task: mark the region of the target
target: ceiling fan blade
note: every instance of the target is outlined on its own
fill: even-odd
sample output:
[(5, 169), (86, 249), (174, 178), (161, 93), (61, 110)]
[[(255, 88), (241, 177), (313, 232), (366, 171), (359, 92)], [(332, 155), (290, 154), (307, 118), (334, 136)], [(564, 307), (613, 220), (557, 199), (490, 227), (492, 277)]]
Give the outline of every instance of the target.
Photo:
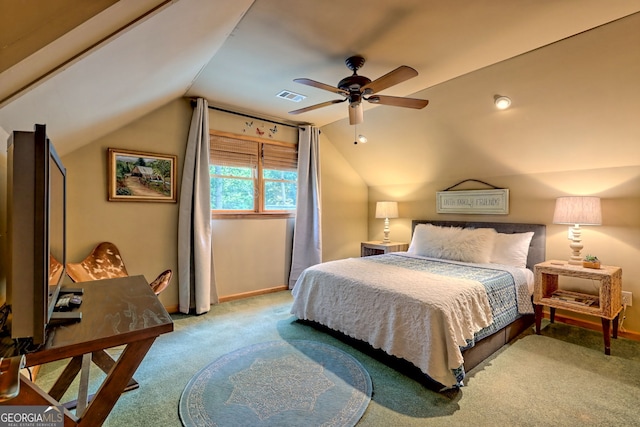
[(365, 94), (373, 94), (417, 76), (418, 72), (413, 68), (403, 65), (375, 80), (363, 86), (361, 91)]
[(364, 99), (371, 103), (385, 105), (403, 107), (408, 108), (421, 109), (427, 106), (429, 102), (428, 100), (419, 99), (402, 97), (398, 97), (379, 95), (369, 97)]
[(292, 111), (289, 112), (289, 114), (298, 114), (310, 111), (327, 106), (339, 103), (346, 102), (347, 98), (340, 100), (334, 100), (325, 102), (307, 107)]
[(349, 92), (336, 87), (313, 80), (306, 78), (298, 78), (293, 80), (294, 82), (310, 86), (329, 91), (335, 93), (348, 96)]

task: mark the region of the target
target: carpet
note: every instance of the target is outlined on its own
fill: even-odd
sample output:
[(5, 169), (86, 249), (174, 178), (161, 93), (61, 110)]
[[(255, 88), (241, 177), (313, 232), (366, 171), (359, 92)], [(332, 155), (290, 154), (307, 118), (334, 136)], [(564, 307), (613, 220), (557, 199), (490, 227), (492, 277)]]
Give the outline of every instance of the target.
[(354, 357), (330, 345), (306, 340), (266, 342), (245, 347), (222, 356), (201, 370), (189, 381), (182, 394), (179, 405), (180, 417), (184, 427), (223, 426), (353, 426), (361, 418), (371, 399), (372, 385), (369, 374)]
[[(552, 324), (543, 329), (543, 335), (527, 335), (504, 348), (496, 355), (491, 357), (469, 372), (467, 386), (460, 390), (471, 405), (470, 412), (476, 412), (476, 425), (555, 426), (640, 426), (640, 414), (637, 403), (640, 387), (640, 361), (624, 358), (622, 348), (628, 344), (620, 340), (612, 340), (612, 356), (605, 356), (601, 333), (576, 328), (560, 324)], [(598, 338), (595, 349), (573, 344), (552, 337), (570, 329), (574, 334)], [(493, 411), (483, 411), (483, 408), (493, 408)], [(627, 342), (637, 348), (637, 343), (629, 342)]]

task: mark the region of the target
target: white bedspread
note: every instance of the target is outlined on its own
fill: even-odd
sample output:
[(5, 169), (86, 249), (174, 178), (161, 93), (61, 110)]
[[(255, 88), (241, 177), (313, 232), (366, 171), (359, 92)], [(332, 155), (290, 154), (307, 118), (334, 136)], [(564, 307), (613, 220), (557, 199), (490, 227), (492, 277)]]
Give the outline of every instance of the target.
[(473, 280), (450, 278), (423, 272), (410, 270), (390, 265), (368, 262), (367, 268), (361, 268), (365, 257), (335, 261), (317, 265), (306, 270), (302, 273), (293, 290), (294, 301), (291, 312), (300, 319), (314, 321), (352, 337), (366, 342), (390, 354), (410, 361), (428, 375), (445, 386), (453, 386), (457, 383), (452, 371), (464, 363), (460, 347), (478, 331), (492, 323), (492, 313), (484, 286)]

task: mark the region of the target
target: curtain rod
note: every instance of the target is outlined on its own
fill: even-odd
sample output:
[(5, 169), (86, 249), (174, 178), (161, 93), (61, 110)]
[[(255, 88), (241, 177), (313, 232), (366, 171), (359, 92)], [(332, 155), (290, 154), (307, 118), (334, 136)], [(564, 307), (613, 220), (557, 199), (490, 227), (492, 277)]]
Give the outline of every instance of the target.
[[(244, 117), (251, 118), (257, 120), (264, 121), (289, 127), (295, 128), (299, 128), (299, 126), (280, 122), (255, 116), (243, 113), (233, 111), (213, 106), (208, 106), (209, 109), (217, 110), (219, 111), (228, 113)], [(196, 101), (192, 99), (191, 102), (192, 107), (195, 107)]]

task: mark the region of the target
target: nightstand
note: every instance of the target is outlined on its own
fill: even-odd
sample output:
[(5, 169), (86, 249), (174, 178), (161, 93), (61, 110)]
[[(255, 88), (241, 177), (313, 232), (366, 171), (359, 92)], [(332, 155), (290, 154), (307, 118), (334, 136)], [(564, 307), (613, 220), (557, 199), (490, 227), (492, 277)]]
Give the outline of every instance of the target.
[[(543, 306), (548, 306), (550, 310), (550, 319), (553, 324), (556, 308), (599, 317), (601, 318), (606, 356), (610, 354), (611, 320), (613, 320), (613, 338), (617, 338), (619, 319), (619, 314), (622, 309), (622, 287), (621, 280), (622, 268), (614, 266), (603, 266), (599, 269), (586, 268), (561, 261), (554, 260), (541, 263), (534, 266), (535, 279), (534, 286), (534, 297), (536, 332), (540, 334), (541, 321), (543, 314)], [(591, 280), (599, 282), (599, 295), (594, 295), (558, 289), (558, 276), (572, 277)]]
[(371, 241), (367, 242), (361, 242), (361, 257), (369, 256), (374, 255), (386, 254), (392, 252), (398, 252), (407, 251), (409, 246), (408, 243), (396, 242), (383, 243), (382, 241)]

